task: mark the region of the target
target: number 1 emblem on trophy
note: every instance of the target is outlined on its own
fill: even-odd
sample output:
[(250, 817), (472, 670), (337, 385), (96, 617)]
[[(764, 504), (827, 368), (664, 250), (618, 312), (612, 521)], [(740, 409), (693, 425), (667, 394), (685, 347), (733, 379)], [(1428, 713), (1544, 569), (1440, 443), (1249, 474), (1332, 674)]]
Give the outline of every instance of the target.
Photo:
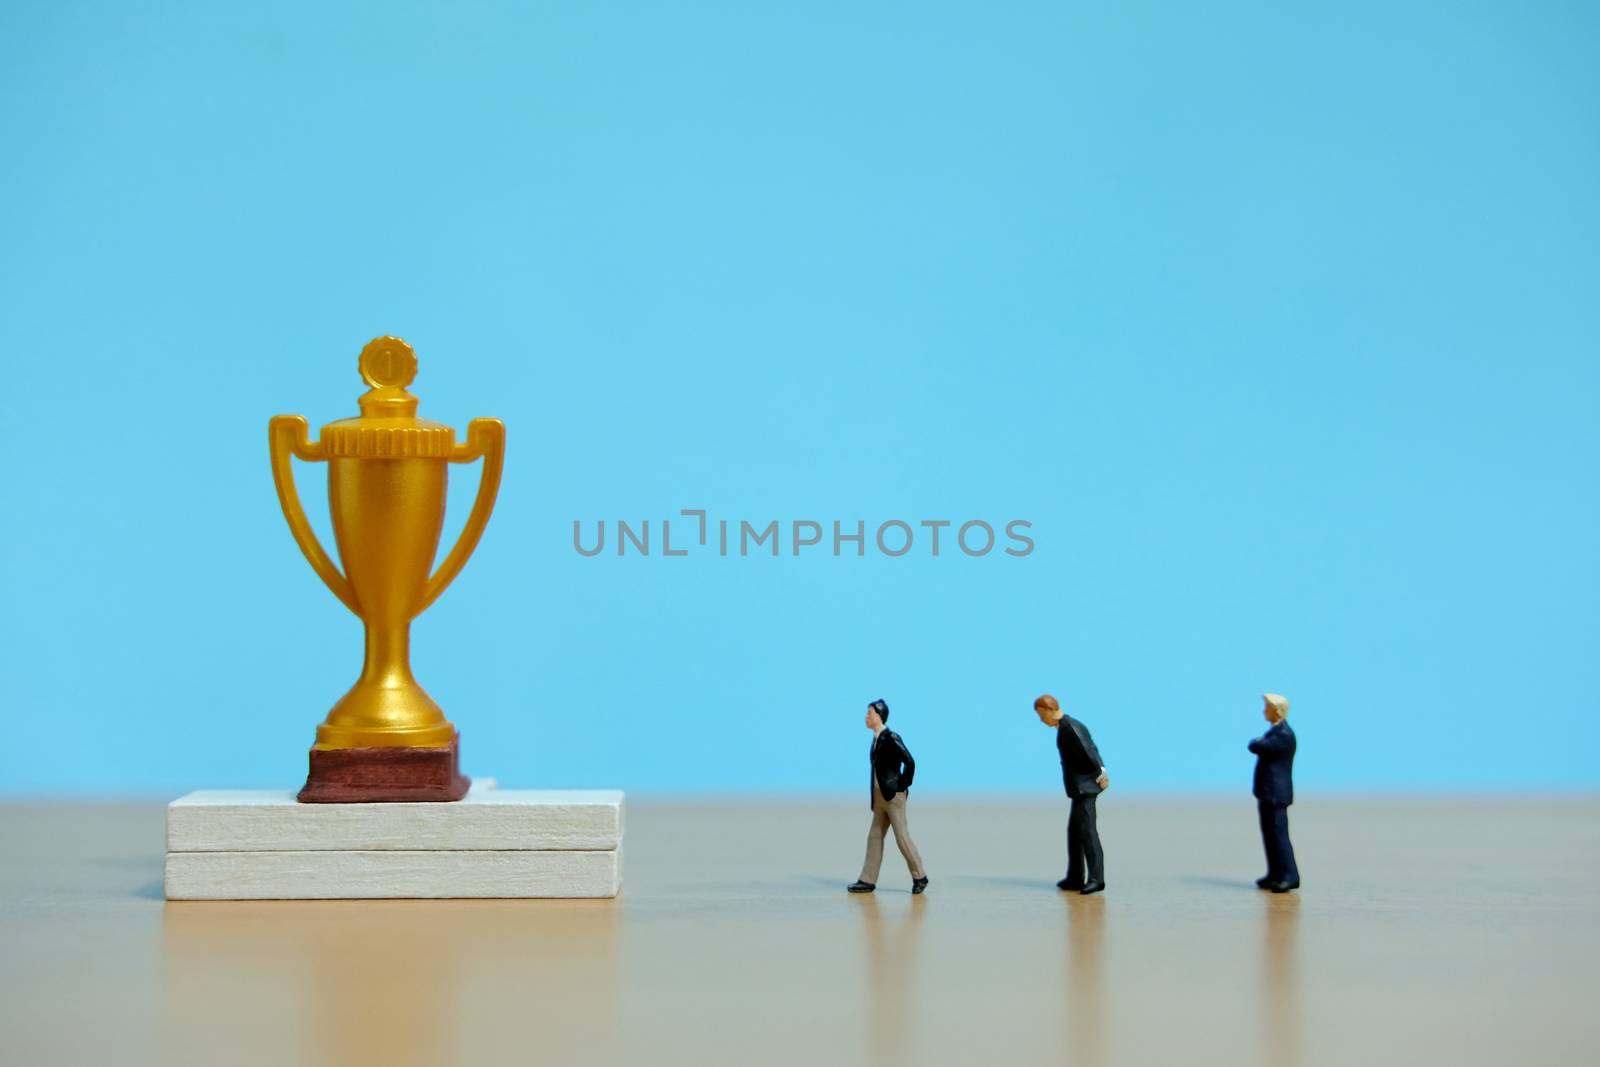
[[(294, 539), (317, 575), (365, 626), (365, 657), (360, 676), (317, 728), (301, 803), (453, 801), (465, 796), (470, 780), (459, 773), (459, 733), (412, 675), (409, 659), (410, 622), (433, 603), (458, 574), (479, 542), (495, 503), (503, 465), (504, 425), (495, 418), (473, 418), (460, 445), (451, 426), (417, 418), (418, 398), (407, 390), (418, 372), (414, 349), (398, 337), (379, 337), (359, 354), (359, 371), (370, 390), (359, 398), (361, 415), (324, 425), (318, 441), (310, 441), (305, 417), (280, 415), (269, 420), (271, 465), (280, 503)], [(291, 468), (291, 458), (328, 463), (328, 501), (341, 572), (318, 541), (301, 506)], [(459, 538), (437, 569), (433, 569), (445, 512), (448, 464), (483, 460), (479, 492)]]

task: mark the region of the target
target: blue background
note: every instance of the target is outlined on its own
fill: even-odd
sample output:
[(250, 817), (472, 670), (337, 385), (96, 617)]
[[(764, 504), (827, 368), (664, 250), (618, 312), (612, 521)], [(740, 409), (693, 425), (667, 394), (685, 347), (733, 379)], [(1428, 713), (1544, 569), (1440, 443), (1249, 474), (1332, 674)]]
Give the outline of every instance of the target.
[[(267, 417), (302, 412), (316, 425), (356, 412), (355, 353), (374, 334), (397, 332), (418, 346), (423, 416), (506, 419), (510, 452), (501, 502), (476, 558), (415, 630), (417, 675), (463, 729), (465, 769), (509, 784), (687, 790), (865, 789), (863, 703), (884, 695), (930, 789), (1057, 788), (1053, 751), (1029, 704), (1049, 689), (1090, 725), (1123, 788), (1246, 788), (1261, 690), (1287, 692), (1301, 739), (1300, 789), (1594, 787), (1600, 222), (1599, 9), (1580, 3), (1072, 4), (337, 4), (13, 3), (0, 10), (0, 276), (6, 477), (1, 789), (134, 791), (299, 783), (315, 725), (359, 669), (360, 627), (311, 574), (279, 515), (267, 464)], [(570, 524), (669, 518), (689, 506), (732, 520), (1030, 519), (1037, 547), (1031, 556), (831, 556), (579, 557)], [(302, 489), (326, 539), (321, 467), (301, 468)], [(457, 467), (447, 538), (469, 506), (474, 471)]]

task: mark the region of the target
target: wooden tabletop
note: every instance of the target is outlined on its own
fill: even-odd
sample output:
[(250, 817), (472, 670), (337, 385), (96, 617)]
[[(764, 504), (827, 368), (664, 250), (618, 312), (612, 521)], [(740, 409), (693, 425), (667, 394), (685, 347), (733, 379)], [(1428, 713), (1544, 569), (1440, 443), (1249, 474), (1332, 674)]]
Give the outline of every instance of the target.
[(917, 898), (891, 845), (877, 895), (849, 897), (870, 816), (865, 800), (628, 801), (623, 894), (616, 901), (163, 902), (161, 805), (49, 803), (0, 805), (0, 1063), (637, 1063), (1002, 1063), (1165, 1064), (1574, 1063), (1591, 1061), (1600, 1038), (1600, 798), (1303, 798), (1290, 815), (1305, 889), (1278, 897), (1252, 887), (1263, 866), (1250, 798), (1164, 798), (1110, 794), (1099, 805), (1110, 890), (1088, 899), (1055, 890), (1064, 856), (1065, 799), (1054, 795), (978, 800), (914, 795), (908, 816), (933, 884)]

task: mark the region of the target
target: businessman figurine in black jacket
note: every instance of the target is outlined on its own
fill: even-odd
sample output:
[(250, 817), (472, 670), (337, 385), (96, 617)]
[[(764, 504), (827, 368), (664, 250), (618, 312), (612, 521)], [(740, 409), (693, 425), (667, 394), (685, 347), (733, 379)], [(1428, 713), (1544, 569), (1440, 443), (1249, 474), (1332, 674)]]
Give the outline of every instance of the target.
[(866, 725), (875, 733), (870, 753), (870, 797), (873, 820), (869, 830), (865, 859), (860, 878), (846, 888), (853, 893), (869, 893), (874, 891), (881, 865), (885, 835), (892, 826), (896, 841), (913, 878), (912, 894), (921, 894), (929, 883), (919, 854), (909, 834), (906, 823), (907, 794), (914, 777), (915, 763), (901, 738), (885, 726), (890, 711), (885, 701), (878, 699), (867, 706)]
[(1046, 693), (1035, 700), (1034, 710), (1044, 724), (1055, 728), (1065, 790), (1071, 802), (1068, 824), (1068, 862), (1066, 876), (1057, 883), (1058, 888), (1087, 895), (1105, 890), (1103, 852), (1097, 830), (1096, 799), (1110, 785), (1103, 763), (1086, 726), (1065, 714), (1056, 698)]
[(1300, 878), (1288, 829), (1287, 809), (1293, 802), (1292, 765), (1296, 750), (1296, 737), (1286, 720), (1290, 702), (1279, 694), (1264, 694), (1263, 716), (1272, 725), (1262, 736), (1249, 742), (1249, 751), (1257, 756), (1252, 792), (1258, 801), (1260, 827), (1268, 866), (1267, 875), (1257, 880), (1257, 887), (1283, 894), (1300, 886)]

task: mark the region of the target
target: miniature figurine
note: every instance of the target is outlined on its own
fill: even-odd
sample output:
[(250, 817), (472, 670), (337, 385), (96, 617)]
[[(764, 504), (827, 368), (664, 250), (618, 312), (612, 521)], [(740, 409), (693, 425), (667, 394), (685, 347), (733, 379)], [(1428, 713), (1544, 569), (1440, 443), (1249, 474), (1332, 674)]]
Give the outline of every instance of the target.
[(878, 699), (868, 705), (865, 721), (875, 736), (869, 753), (870, 769), (869, 787), (873, 820), (869, 829), (864, 865), (859, 879), (846, 888), (852, 893), (872, 893), (880, 871), (885, 834), (892, 826), (896, 841), (913, 878), (912, 894), (921, 894), (929, 883), (918, 851), (908, 832), (906, 820), (907, 793), (913, 782), (915, 762), (900, 736), (886, 727), (890, 709), (884, 700)]
[(1268, 868), (1267, 874), (1256, 881), (1257, 887), (1282, 894), (1300, 887), (1300, 878), (1288, 829), (1287, 809), (1293, 802), (1292, 766), (1296, 748), (1296, 736), (1286, 720), (1290, 703), (1283, 695), (1264, 694), (1263, 716), (1272, 725), (1262, 736), (1249, 742), (1248, 749), (1257, 756), (1252, 792), (1258, 801), (1259, 821)]
[(1109, 784), (1108, 775), (1087, 727), (1064, 713), (1058, 700), (1049, 693), (1036, 698), (1034, 709), (1041, 722), (1056, 729), (1058, 749), (1066, 792), (1071, 801), (1068, 823), (1068, 862), (1066, 876), (1056, 884), (1059, 889), (1088, 895), (1105, 890), (1103, 852), (1097, 829), (1096, 798)]

